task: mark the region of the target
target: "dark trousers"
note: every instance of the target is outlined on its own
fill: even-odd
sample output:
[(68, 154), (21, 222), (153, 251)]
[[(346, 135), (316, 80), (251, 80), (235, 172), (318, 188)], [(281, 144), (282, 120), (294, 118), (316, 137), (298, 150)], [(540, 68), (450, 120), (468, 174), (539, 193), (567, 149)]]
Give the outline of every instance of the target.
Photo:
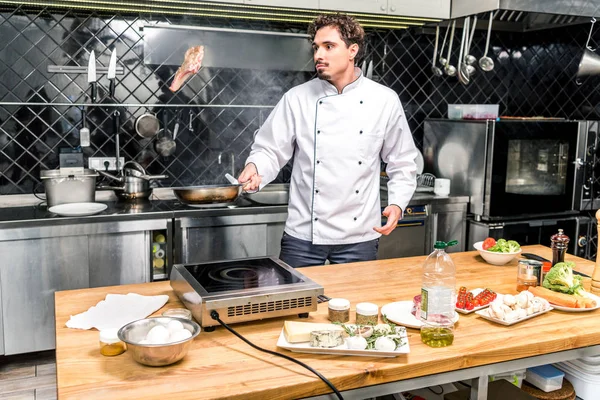
[(284, 232), (281, 242), (281, 250), (279, 258), (286, 263), (294, 268), (298, 267), (323, 265), (327, 259), (331, 264), (346, 263), (375, 260), (377, 255), (379, 239), (372, 240), (353, 244), (335, 245), (315, 245), (311, 242), (295, 238)]

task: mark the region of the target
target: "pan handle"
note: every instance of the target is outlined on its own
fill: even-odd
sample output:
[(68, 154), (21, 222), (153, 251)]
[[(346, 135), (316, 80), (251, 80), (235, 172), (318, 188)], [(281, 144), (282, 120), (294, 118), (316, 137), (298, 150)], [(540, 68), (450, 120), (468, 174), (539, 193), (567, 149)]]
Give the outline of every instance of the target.
[(117, 181), (119, 182), (123, 182), (123, 179), (109, 173), (105, 171), (99, 169), (94, 171), (104, 176)]

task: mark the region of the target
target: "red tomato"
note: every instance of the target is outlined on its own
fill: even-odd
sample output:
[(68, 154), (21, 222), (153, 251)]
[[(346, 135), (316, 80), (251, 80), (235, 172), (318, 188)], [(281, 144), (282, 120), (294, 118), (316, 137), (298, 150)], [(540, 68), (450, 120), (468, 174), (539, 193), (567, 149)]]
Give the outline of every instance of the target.
[(483, 242), (482, 246), (483, 250), (486, 250), (492, 247), (496, 244), (496, 240), (490, 237), (487, 237)]

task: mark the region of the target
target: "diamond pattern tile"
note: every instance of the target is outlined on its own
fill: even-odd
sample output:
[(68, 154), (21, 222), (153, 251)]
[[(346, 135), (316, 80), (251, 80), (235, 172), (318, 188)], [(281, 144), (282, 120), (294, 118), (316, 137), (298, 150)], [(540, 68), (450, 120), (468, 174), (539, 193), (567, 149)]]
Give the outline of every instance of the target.
[[(89, 94), (86, 75), (47, 74), (47, 65), (87, 65), (90, 51), (95, 50), (98, 65), (107, 66), (112, 48), (117, 48), (124, 75), (118, 75), (115, 99), (108, 99), (108, 80), (100, 75), (98, 85), (98, 106), (88, 109), (87, 125), (91, 131), (91, 146), (83, 149), (85, 156), (115, 156), (114, 108), (101, 106), (110, 103), (142, 103), (148, 107), (121, 107), (121, 156), (141, 162), (152, 173), (170, 175), (161, 185), (176, 186), (222, 182), (224, 172), (239, 171), (250, 149), (254, 132), (267, 117), (271, 108), (207, 108), (203, 105), (274, 105), (287, 90), (312, 78), (312, 73), (282, 71), (278, 72), (241, 69), (204, 68), (175, 95), (167, 89), (176, 69), (169, 66), (144, 64), (142, 25), (155, 22), (304, 33), (305, 26), (270, 22), (124, 15), (108, 16), (91, 12), (17, 9), (0, 13), (0, 102), (86, 102)], [(600, 119), (599, 77), (585, 78), (579, 85), (574, 78), (581, 52), (587, 37), (588, 27), (580, 25), (525, 33), (492, 32), (490, 55), (495, 63), (495, 70), (486, 73), (478, 69), (468, 86), (462, 86), (455, 77), (434, 77), (430, 70), (435, 36), (416, 30), (397, 31), (380, 29), (368, 30), (366, 59), (374, 61), (374, 80), (394, 89), (401, 98), (416, 144), (422, 147), (423, 119), (445, 117), (448, 103), (498, 103), (501, 115), (562, 117), (577, 119)], [(59, 148), (78, 145), (82, 113), (78, 107), (21, 105), (0, 105), (0, 194), (31, 193), (39, 183), (40, 170), (57, 168)], [(157, 154), (153, 141), (139, 137), (134, 130), (135, 119), (147, 111), (162, 117), (164, 103), (192, 105), (182, 110), (175, 156), (165, 158)], [(485, 30), (475, 32), (470, 54), (481, 58), (485, 43)], [(450, 61), (456, 66), (461, 32), (457, 27)], [(169, 109), (169, 130), (173, 131), (177, 118), (177, 109)], [(594, 168), (597, 194), (600, 198), (600, 162)], [(287, 166), (277, 179), (283, 183), (289, 180), (291, 167)], [(590, 46), (600, 43), (600, 33), (595, 29)]]

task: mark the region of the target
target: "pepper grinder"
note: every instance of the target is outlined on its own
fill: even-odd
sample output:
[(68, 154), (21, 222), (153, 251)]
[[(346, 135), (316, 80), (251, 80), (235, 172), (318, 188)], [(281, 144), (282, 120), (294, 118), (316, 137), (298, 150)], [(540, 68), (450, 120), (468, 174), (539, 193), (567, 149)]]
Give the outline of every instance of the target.
[[(592, 276), (592, 282), (591, 291), (593, 294), (600, 295), (600, 257), (597, 252), (595, 267)], [(598, 233), (600, 233), (600, 210), (596, 211), (597, 227)]]
[(563, 229), (558, 229), (558, 233), (551, 236), (550, 241), (551, 239), (552, 256), (553, 254), (552, 261), (552, 266), (553, 266), (560, 262), (564, 262), (565, 253), (568, 248), (568, 244), (570, 240), (568, 236), (564, 234)]

